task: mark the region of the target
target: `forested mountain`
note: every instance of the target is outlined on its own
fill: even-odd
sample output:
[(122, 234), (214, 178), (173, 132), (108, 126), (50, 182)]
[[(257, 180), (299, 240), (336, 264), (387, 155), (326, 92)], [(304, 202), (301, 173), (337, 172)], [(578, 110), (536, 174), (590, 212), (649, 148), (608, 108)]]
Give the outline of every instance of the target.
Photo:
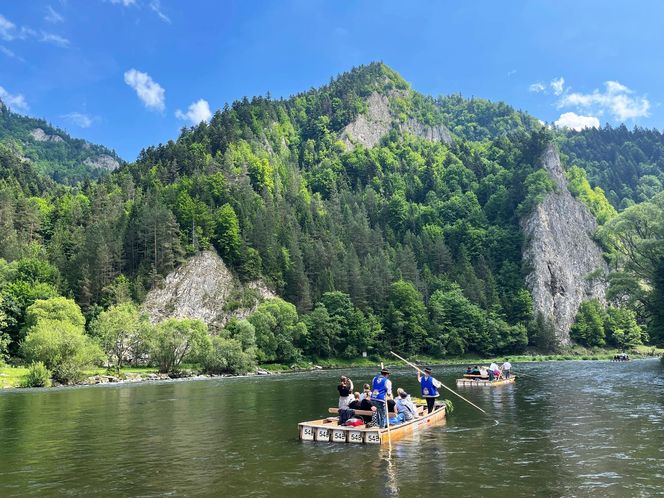
[(599, 129), (592, 128), (579, 131), (568, 131), (560, 141), (561, 151), (567, 155), (568, 164), (579, 166), (586, 171), (590, 183), (603, 189), (608, 199), (615, 208), (621, 210), (633, 204), (649, 200), (661, 190), (664, 183), (664, 134), (660, 130), (637, 128), (629, 131), (624, 124), (614, 128), (609, 126)]
[[(580, 133), (565, 133), (546, 129), (535, 119), (504, 104), (457, 96), (433, 98), (414, 92), (400, 76), (380, 62), (352, 69), (324, 86), (286, 99), (246, 98), (216, 112), (210, 121), (185, 130), (177, 140), (143, 150), (137, 160), (98, 180), (65, 187), (30, 172), (39, 164), (22, 160), (6, 146), (0, 150), (0, 257), (8, 262), (0, 262), (0, 325), (17, 351), (26, 326), (26, 310), (35, 300), (60, 295), (73, 297), (92, 324), (101, 311), (129, 300), (141, 303), (147, 291), (192, 254), (213, 247), (243, 281), (261, 279), (286, 301), (265, 302), (249, 319), (215, 332), (237, 340), (250, 329), (256, 356), (261, 361), (295, 361), (302, 353), (317, 357), (348, 356), (388, 349), (437, 355), (466, 353), (494, 354), (523, 351), (528, 345), (542, 349), (555, 347), (555, 336), (544, 317), (536, 317), (525, 279), (522, 221), (545, 196), (558, 188), (539, 161), (545, 148), (556, 139), (580, 173), (570, 177), (570, 189), (595, 213), (615, 217), (597, 184), (609, 191), (616, 206), (638, 194), (640, 183), (651, 185), (657, 168), (640, 161), (630, 176), (620, 172), (624, 164), (612, 158), (609, 135), (622, 134), (632, 163), (643, 158), (633, 150), (642, 150), (646, 161), (657, 161), (658, 132), (605, 129)], [(632, 315), (613, 310), (613, 327), (602, 317), (602, 341), (624, 346), (615, 322), (632, 328), (631, 344), (640, 340), (640, 328)], [(592, 344), (585, 329), (575, 335), (581, 343)], [(648, 315), (640, 315), (641, 325), (648, 324)]]
[(28, 159), (37, 171), (51, 177), (58, 182), (72, 184), (87, 178), (96, 178), (119, 167), (122, 161), (113, 151), (103, 146), (90, 143), (84, 140), (73, 138), (63, 131), (52, 126), (43, 120), (21, 115), (13, 112), (0, 101), (0, 145), (7, 148), (19, 157)]

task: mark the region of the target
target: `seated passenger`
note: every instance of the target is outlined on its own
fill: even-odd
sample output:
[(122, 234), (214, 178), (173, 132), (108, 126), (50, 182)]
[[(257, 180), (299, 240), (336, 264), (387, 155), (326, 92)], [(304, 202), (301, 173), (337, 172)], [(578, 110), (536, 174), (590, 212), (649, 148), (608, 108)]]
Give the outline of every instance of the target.
[(484, 379), (488, 379), (489, 376), (487, 368), (485, 366), (481, 366), (479, 370), (479, 375)]
[(466, 371), (466, 375), (469, 375), (473, 373), (471, 366), (468, 366)]
[(396, 411), (397, 413), (397, 417), (401, 417), (403, 421), (407, 421), (411, 420), (417, 416), (417, 411), (415, 406), (412, 401), (410, 395), (406, 391), (400, 388), (396, 391), (398, 395), (395, 404)]
[(348, 408), (354, 410), (361, 409), (361, 405), (360, 394), (359, 392), (355, 392), (353, 401), (352, 401), (348, 404)]
[(475, 375), (480, 375), (481, 373), (480, 369), (478, 365), (475, 365), (475, 366), (472, 371), (472, 374)]

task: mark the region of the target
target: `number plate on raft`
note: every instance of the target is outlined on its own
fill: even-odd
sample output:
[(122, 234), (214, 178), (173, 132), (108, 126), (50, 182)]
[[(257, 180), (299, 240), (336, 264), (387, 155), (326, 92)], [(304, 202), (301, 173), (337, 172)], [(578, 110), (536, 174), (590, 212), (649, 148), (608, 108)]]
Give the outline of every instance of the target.
[(329, 429), (325, 428), (317, 428), (315, 437), (316, 441), (329, 441), (330, 439), (331, 432)]
[(302, 426), (301, 429), (301, 440), (313, 441), (315, 436), (314, 432), (314, 428), (313, 428), (309, 426)]
[(346, 442), (347, 438), (347, 431), (343, 430), (333, 430), (332, 433), (332, 441), (335, 442)]
[(348, 437), (348, 441), (352, 443), (363, 443), (363, 436), (362, 432), (358, 431), (349, 431)]
[(379, 444), (380, 442), (380, 435), (377, 431), (375, 432), (367, 432), (365, 438), (365, 442), (371, 444)]

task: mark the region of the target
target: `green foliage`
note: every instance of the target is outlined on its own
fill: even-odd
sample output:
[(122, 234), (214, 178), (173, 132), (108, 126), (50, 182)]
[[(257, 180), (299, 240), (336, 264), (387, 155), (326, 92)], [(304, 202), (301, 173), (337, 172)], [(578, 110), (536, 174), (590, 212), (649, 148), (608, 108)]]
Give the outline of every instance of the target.
[(396, 351), (402, 351), (406, 354), (412, 354), (419, 351), (423, 346), (427, 337), (428, 320), (423, 297), (411, 282), (400, 280), (390, 286), (386, 311), (383, 323), (385, 346)]
[(146, 316), (141, 315), (137, 307), (131, 303), (126, 302), (112, 307), (100, 313), (90, 327), (92, 336), (98, 340), (107, 357), (108, 365), (115, 367), (118, 373), (125, 362), (138, 361), (147, 352), (153, 331), (153, 327), (148, 321)]
[(52, 374), (46, 367), (44, 363), (39, 361), (30, 364), (28, 368), (28, 372), (21, 384), (21, 387), (27, 388), (42, 387), (50, 387)]
[(614, 208), (622, 210), (631, 205), (652, 199), (661, 190), (661, 186), (664, 181), (664, 133), (656, 129), (647, 129), (636, 127), (629, 131), (624, 124), (614, 128), (608, 125), (599, 129), (585, 129), (581, 131), (566, 131), (560, 141), (561, 151), (568, 156), (568, 163), (577, 165), (585, 170), (590, 184), (601, 188)]
[(231, 338), (226, 338), (217, 336), (211, 338), (211, 346), (203, 361), (204, 370), (208, 373), (213, 374), (245, 374), (256, 367), (255, 356), (253, 350), (246, 351), (239, 340)]
[(644, 335), (642, 328), (637, 323), (636, 313), (629, 309), (620, 307), (610, 306), (607, 311), (605, 326), (608, 343), (622, 350), (626, 350), (634, 348), (643, 343)]
[(526, 195), (525, 198), (519, 206), (518, 208), (520, 215), (526, 215), (532, 211), (536, 205), (542, 202), (547, 193), (555, 191), (556, 187), (554, 181), (544, 169), (540, 168), (532, 172), (526, 177), (525, 182)]
[(608, 296), (618, 302), (624, 303), (636, 313), (638, 322), (648, 324), (648, 332), (653, 341), (658, 344), (664, 340), (664, 279), (664, 193), (659, 193), (652, 200), (628, 208), (607, 223), (600, 229), (599, 234), (603, 242), (608, 249), (614, 271), (610, 276)]
[(301, 351), (298, 346), (306, 341), (307, 331), (305, 323), (300, 321), (295, 306), (279, 298), (263, 302), (248, 319), (255, 329), (258, 361), (269, 362), (281, 361), (289, 363), (297, 362), (301, 357)]
[(648, 330), (655, 344), (662, 346), (664, 343), (664, 258), (655, 267), (651, 281), (652, 283), (652, 294), (649, 308), (650, 312), (650, 322)]
[(568, 181), (568, 187), (571, 193), (585, 204), (593, 214), (599, 223), (603, 224), (615, 216), (617, 213), (615, 209), (606, 198), (603, 191), (599, 186), (592, 189), (589, 183), (584, 170), (574, 165), (566, 171), (565, 174)]
[[(0, 147), (6, 146), (14, 150), (16, 155), (28, 158), (39, 172), (50, 176), (57, 181), (72, 184), (87, 178), (98, 178), (107, 172), (104, 168), (94, 166), (98, 158), (106, 156), (121, 162), (116, 154), (105, 147), (71, 137), (61, 129), (54, 128), (45, 121), (11, 112), (5, 106), (0, 106)], [(41, 129), (46, 136), (44, 140), (37, 140), (33, 135), (36, 129)]]
[[(223, 338), (239, 340), (243, 352), (268, 362), (297, 362), (302, 355), (355, 357), (394, 346), (409, 353), (514, 352), (524, 348), (527, 329), (531, 345), (547, 350), (557, 348), (547, 324), (532, 317), (532, 299), (523, 279), (521, 220), (555, 185), (538, 163), (544, 149), (555, 137), (576, 168), (570, 168), (570, 186), (602, 222), (614, 215), (609, 205), (651, 199), (638, 213), (638, 257), (630, 264), (623, 234), (630, 231), (630, 221), (619, 216), (606, 222), (608, 247), (619, 271), (613, 275), (611, 293), (637, 312), (637, 323), (654, 328), (660, 321), (651, 303), (654, 275), (646, 247), (656, 247), (658, 225), (657, 199), (661, 182), (661, 134), (640, 130), (607, 129), (553, 134), (531, 117), (504, 104), (455, 96), (432, 98), (413, 92), (401, 77), (382, 63), (355, 68), (324, 86), (287, 99), (245, 98), (216, 112), (210, 122), (184, 129), (177, 140), (143, 150), (138, 160), (105, 177), (73, 187), (55, 184), (34, 169), (49, 169), (20, 159), (22, 152), (16, 143), (0, 146), (0, 257), (12, 262), (0, 264), (0, 329), (11, 337), (10, 351), (15, 354), (25, 323), (25, 310), (36, 300), (65, 295), (74, 299), (90, 322), (105, 309), (142, 299), (187, 257), (201, 250), (215, 248), (244, 281), (262, 280), (293, 306), (279, 300), (262, 305), (246, 322), (228, 323)], [(368, 110), (367, 98), (376, 93), (386, 98), (395, 125), (376, 147), (347, 147), (340, 139), (343, 128)], [(413, 118), (427, 127), (448, 127), (454, 139), (449, 144), (422, 139), (401, 130)], [(249, 304), (249, 295), (232, 298), (227, 310)], [(34, 128), (5, 115), (23, 135)], [(77, 176), (88, 156), (79, 156), (71, 176)], [(617, 147), (606, 142), (623, 140)]]
[(210, 339), (207, 332), (207, 326), (199, 320), (189, 319), (176, 319), (172, 318), (164, 321), (157, 325), (153, 334), (151, 333), (149, 349), (151, 361), (158, 366), (160, 372), (165, 373), (177, 372), (183, 361), (197, 362), (202, 361), (206, 358), (210, 349)]
[(216, 219), (217, 233), (217, 244), (222, 257), (231, 264), (237, 263), (240, 257), (240, 253), (242, 244), (238, 219), (233, 208), (229, 204), (225, 204), (218, 210)]
[(555, 353), (560, 349), (560, 345), (555, 326), (551, 320), (546, 317), (541, 313), (538, 313), (535, 319), (528, 325), (529, 344), (532, 344), (539, 351), (547, 353)]
[(27, 308), (25, 315), (25, 327), (29, 329), (35, 326), (42, 320), (61, 321), (69, 322), (82, 330), (85, 324), (85, 319), (79, 307), (74, 300), (62, 297), (54, 297), (43, 300), (36, 300), (31, 306)]
[(45, 320), (39, 320), (28, 332), (21, 346), (21, 352), (27, 362), (42, 362), (53, 374), (54, 379), (64, 384), (74, 383), (80, 380), (82, 374), (82, 370), (94, 364), (98, 364), (103, 356), (99, 346), (89, 337), (84, 335), (82, 327), (67, 321)]
[[(11, 341), (9, 335), (4, 333), (0, 332), (0, 366), (4, 365), (9, 356), (9, 345)], [(2, 317), (0, 317), (0, 330), (2, 327)]]
[(599, 301), (594, 300), (583, 301), (580, 306), (576, 316), (575, 321), (570, 330), (570, 337), (581, 345), (589, 347), (600, 347), (606, 345), (605, 318), (605, 311)]

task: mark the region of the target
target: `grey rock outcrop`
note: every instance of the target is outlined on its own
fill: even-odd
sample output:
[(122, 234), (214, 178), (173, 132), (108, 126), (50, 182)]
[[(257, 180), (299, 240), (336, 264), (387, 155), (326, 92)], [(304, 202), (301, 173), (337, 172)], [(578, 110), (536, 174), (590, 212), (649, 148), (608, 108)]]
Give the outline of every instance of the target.
[(376, 92), (372, 93), (367, 99), (367, 111), (357, 116), (355, 120), (347, 125), (342, 131), (340, 137), (345, 144), (348, 150), (352, 150), (357, 143), (369, 148), (379, 145), (380, 141), (390, 130), (393, 126), (397, 126), (402, 132), (408, 132), (419, 137), (433, 141), (437, 141), (449, 144), (453, 141), (449, 131), (444, 125), (432, 126), (426, 125), (412, 118), (408, 119), (405, 123), (398, 123), (390, 108), (390, 98), (404, 96), (401, 92), (395, 91), (388, 95), (382, 95)]
[(261, 301), (276, 297), (263, 282), (254, 282), (244, 285), (239, 281), (214, 251), (204, 251), (189, 260), (167, 276), (163, 284), (157, 288), (153, 288), (147, 295), (142, 307), (154, 324), (169, 318), (193, 318), (202, 320), (209, 326), (212, 332), (222, 327), (232, 318), (244, 318), (254, 311)]
[(526, 238), (526, 245), (523, 255), (526, 266), (531, 270), (525, 279), (533, 298), (535, 311), (542, 314), (554, 324), (559, 341), (564, 345), (570, 342), (569, 333), (581, 301), (596, 298), (605, 303), (606, 279), (596, 277), (598, 270), (602, 274), (608, 273), (608, 266), (603, 257), (601, 248), (593, 238), (598, 224), (586, 206), (572, 196), (567, 187), (567, 183), (557, 150), (551, 144), (543, 154), (541, 160), (542, 166), (556, 183), (557, 191), (549, 193), (533, 212), (521, 222)]
[(115, 158), (107, 154), (103, 154), (94, 158), (87, 158), (84, 162), (85, 165), (91, 168), (104, 169), (108, 171), (112, 171), (118, 168), (121, 164)]
[(30, 133), (34, 140), (40, 142), (64, 142), (63, 138), (58, 135), (50, 135), (45, 132), (42, 128), (34, 128)]

